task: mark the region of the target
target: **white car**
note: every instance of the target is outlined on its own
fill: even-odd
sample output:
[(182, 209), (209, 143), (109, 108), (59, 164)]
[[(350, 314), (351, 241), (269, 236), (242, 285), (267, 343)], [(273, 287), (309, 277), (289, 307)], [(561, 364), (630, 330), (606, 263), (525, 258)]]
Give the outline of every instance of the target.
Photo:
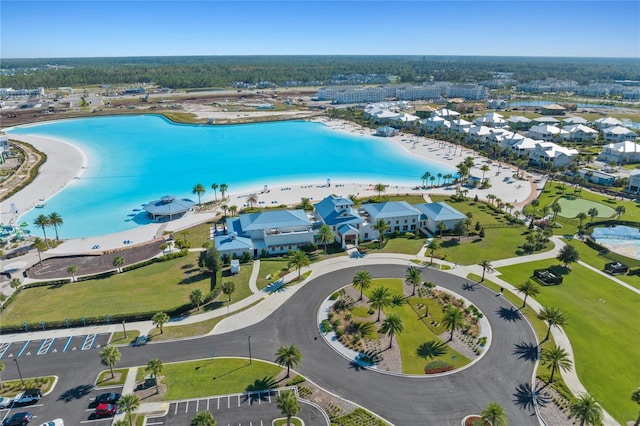
[(0, 409), (2, 409), (10, 407), (13, 401), (13, 399), (8, 397), (0, 397)]
[(64, 426), (64, 422), (62, 419), (58, 418), (41, 424), (40, 426)]

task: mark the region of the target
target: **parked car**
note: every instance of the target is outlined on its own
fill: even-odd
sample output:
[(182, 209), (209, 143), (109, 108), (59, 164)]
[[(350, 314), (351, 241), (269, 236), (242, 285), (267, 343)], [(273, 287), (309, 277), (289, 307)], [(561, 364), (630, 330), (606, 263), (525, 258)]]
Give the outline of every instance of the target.
[(8, 408), (13, 403), (13, 399), (9, 397), (0, 397), (0, 409)]
[(40, 426), (64, 426), (64, 422), (63, 419), (58, 418), (41, 424)]
[(118, 402), (121, 397), (121, 394), (113, 392), (108, 392), (110, 393), (105, 393), (98, 395), (95, 399), (95, 401), (99, 404), (114, 404)]
[(117, 406), (112, 404), (108, 404), (104, 403), (106, 404), (100, 404), (96, 407), (95, 412), (95, 416), (98, 417), (109, 417), (114, 416), (117, 412)]
[(14, 399), (14, 404), (26, 404), (33, 403), (39, 401), (42, 396), (42, 393), (40, 389), (35, 388), (33, 389), (27, 389), (23, 392), (17, 394)]
[(33, 417), (31, 413), (27, 412), (18, 412), (4, 419), (2, 426), (25, 426), (31, 421)]
[(148, 337), (146, 336), (138, 336), (133, 344), (133, 346), (140, 346), (145, 345), (148, 341)]

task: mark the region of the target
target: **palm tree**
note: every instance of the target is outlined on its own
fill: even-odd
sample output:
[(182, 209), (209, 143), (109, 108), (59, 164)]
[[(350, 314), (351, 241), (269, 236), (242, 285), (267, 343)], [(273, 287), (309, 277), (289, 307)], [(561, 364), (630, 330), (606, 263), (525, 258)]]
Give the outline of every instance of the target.
[(378, 194), (378, 198), (380, 201), (381, 197), (381, 194), (385, 192), (386, 191), (386, 187), (384, 184), (380, 183), (379, 183), (374, 186), (374, 192), (375, 190)]
[(567, 352), (562, 348), (556, 345), (554, 347), (542, 350), (541, 357), (541, 362), (543, 365), (547, 365), (551, 372), (549, 383), (553, 382), (554, 373), (559, 369), (562, 369), (564, 371), (570, 371), (572, 367), (572, 362)]
[(394, 335), (403, 333), (404, 328), (402, 320), (400, 316), (396, 314), (390, 314), (385, 318), (379, 331), (388, 335), (390, 339), (389, 349), (393, 348), (392, 347), (392, 340)]
[(152, 374), (156, 385), (156, 394), (160, 393), (159, 392), (158, 383), (158, 376), (162, 374), (163, 370), (163, 364), (161, 360), (156, 358), (157, 359), (152, 359), (148, 361), (147, 365), (145, 368), (145, 372)]
[(551, 204), (550, 207), (553, 213), (553, 223), (556, 223), (557, 215), (558, 213), (562, 211), (562, 207), (561, 206), (558, 202), (555, 202)]
[(219, 187), (220, 186), (216, 183), (213, 183), (210, 188), (214, 190), (214, 200), (217, 201), (217, 190)]
[(40, 214), (34, 221), (34, 225), (35, 225), (39, 227), (43, 230), (44, 240), (47, 247), (48, 247), (48, 240), (46, 234), (46, 227), (50, 226), (49, 218), (43, 214)]
[(350, 194), (349, 193), (348, 198), (354, 205), (357, 205), (358, 203), (358, 198), (356, 194)]
[[(638, 388), (632, 392), (631, 399), (634, 402), (638, 404), (640, 404), (640, 387)], [(640, 413), (637, 419), (634, 424), (634, 426), (639, 426), (640, 424)]]
[(291, 390), (280, 392), (276, 400), (277, 406), (281, 411), (283, 415), (287, 416), (287, 425), (290, 426), (291, 424), (291, 418), (299, 412), (300, 408), (299, 402), (295, 392)]
[(624, 206), (620, 205), (621, 206), (617, 206), (615, 209), (617, 216), (618, 220), (621, 216), (621, 215), (625, 214), (626, 210), (626, 209)]
[(355, 273), (352, 283), (353, 287), (360, 290), (360, 296), (359, 300), (362, 300), (363, 296), (363, 290), (368, 289), (371, 285), (372, 276), (368, 271), (364, 270), (360, 270)]
[(79, 268), (75, 265), (70, 265), (67, 269), (66, 271), (72, 276), (72, 281), (75, 281), (75, 274), (77, 273), (78, 269)]
[(198, 411), (192, 419), (189, 426), (216, 426), (216, 422), (211, 412), (207, 411)]
[(589, 425), (599, 425), (602, 423), (603, 415), (602, 407), (597, 402), (590, 394), (585, 393), (573, 401), (570, 405), (569, 409), (571, 418), (574, 418), (580, 422), (580, 426)]
[(120, 353), (119, 349), (113, 346), (105, 346), (100, 352), (99, 354), (102, 364), (109, 367), (111, 372), (111, 378), (114, 378), (113, 366), (119, 362), (121, 357), (121, 353)]
[(592, 208), (588, 210), (588, 214), (591, 219), (591, 222), (593, 222), (594, 218), (598, 216), (599, 213), (597, 209), (596, 208)]
[(160, 334), (163, 334), (163, 326), (168, 322), (170, 318), (169, 317), (166, 313), (162, 312), (157, 312), (159, 313), (154, 314), (152, 318), (152, 324), (159, 328), (160, 330)]
[(369, 298), (369, 303), (372, 308), (378, 310), (378, 314), (376, 322), (379, 322), (382, 308), (392, 305), (392, 295), (388, 288), (380, 286), (373, 289), (371, 296)]
[(42, 251), (46, 250), (48, 248), (47, 247), (43, 240), (38, 237), (35, 237), (33, 243), (34, 247), (36, 248), (39, 259), (39, 264), (42, 265), (42, 260), (41, 255)]
[(301, 199), (300, 208), (306, 211), (310, 211), (313, 210), (313, 206), (311, 203), (310, 199), (307, 197), (302, 197)]
[(253, 193), (247, 196), (247, 202), (249, 203), (250, 207), (253, 207), (255, 203), (259, 202), (258, 201), (258, 197), (257, 194)]
[(238, 210), (238, 207), (235, 205), (231, 205), (229, 208), (229, 210), (231, 214), (231, 216), (235, 216)]
[(298, 281), (301, 277), (301, 268), (304, 267), (309, 266), (310, 262), (308, 257), (304, 251), (300, 250), (297, 250), (290, 254), (288, 260), (288, 264), (296, 268), (298, 272)]
[(197, 184), (196, 184), (192, 190), (193, 195), (194, 194), (197, 194), (198, 198), (198, 205), (201, 205), (201, 195), (205, 193), (206, 191), (203, 185), (199, 183)]
[(63, 225), (63, 220), (61, 216), (57, 213), (55, 212), (51, 212), (48, 217), (49, 221), (49, 224), (54, 227), (55, 232), (56, 236), (56, 240), (59, 241), (58, 231), (58, 227)]
[(200, 310), (200, 306), (204, 301), (204, 295), (201, 289), (194, 289), (189, 295), (189, 299), (191, 303), (191, 304), (195, 305), (198, 311)]
[(379, 238), (380, 242), (384, 242), (384, 234), (390, 227), (386, 220), (381, 218), (377, 220), (373, 226), (373, 229), (377, 230), (379, 234)]
[(121, 256), (115, 256), (113, 259), (112, 263), (114, 267), (119, 271), (117, 272), (122, 272), (122, 267), (125, 263), (125, 259)]
[(532, 281), (527, 279), (525, 282), (517, 286), (516, 288), (518, 292), (524, 294), (524, 299), (522, 307), (523, 309), (526, 305), (526, 302), (528, 295), (533, 297), (540, 293), (540, 288), (538, 284)]
[(500, 405), (496, 402), (491, 402), (483, 408), (481, 415), (482, 419), (486, 422), (490, 422), (491, 426), (507, 426), (507, 417), (505, 409)]
[(416, 351), (416, 354), (418, 357), (426, 360), (441, 356), (447, 353), (447, 346), (444, 342), (437, 340), (430, 340), (420, 345)]
[(537, 207), (539, 206), (540, 202), (538, 199), (533, 199), (530, 204), (533, 208), (532, 219), (535, 219), (536, 217)]
[(439, 240), (432, 238), (426, 248), (430, 250), (431, 262), (429, 263), (433, 264), (434, 252), (440, 248), (440, 244)]
[(222, 285), (222, 292), (228, 296), (228, 301), (231, 301), (231, 296), (235, 291), (235, 283), (232, 281), (225, 281)]
[(586, 213), (582, 212), (579, 212), (576, 216), (577, 219), (579, 219), (579, 228), (582, 229), (583, 221), (585, 219), (588, 217)]
[(443, 176), (443, 174), (442, 173), (438, 173), (437, 176), (438, 180), (438, 184), (436, 185), (440, 186), (440, 181)]
[(548, 340), (550, 333), (551, 328), (555, 326), (559, 328), (566, 325), (567, 319), (566, 315), (559, 309), (554, 307), (543, 307), (543, 309), (538, 313), (537, 318), (544, 321), (548, 322), (548, 331), (544, 340)]
[(443, 233), (446, 229), (447, 231), (447, 226), (445, 222), (443, 221), (439, 221), (436, 226), (436, 230), (439, 231), (439, 236), (442, 240)]
[(132, 417), (133, 412), (137, 410), (140, 406), (141, 401), (137, 395), (133, 394), (126, 394), (121, 397), (117, 404), (119, 409), (125, 412), (129, 420), (129, 425), (133, 426)]
[(458, 308), (452, 305), (450, 305), (445, 308), (443, 317), (441, 322), (445, 325), (446, 329), (450, 331), (450, 336), (449, 341), (453, 340), (453, 335), (456, 330), (462, 327), (464, 323), (464, 316), (462, 311)]
[(405, 276), (405, 283), (413, 286), (412, 296), (415, 296), (415, 292), (416, 286), (420, 284), (422, 280), (421, 272), (417, 267), (412, 266), (407, 269)]
[(296, 345), (293, 344), (289, 346), (283, 346), (279, 348), (276, 352), (275, 356), (276, 356), (275, 362), (279, 365), (287, 368), (287, 379), (290, 375), (290, 368), (295, 366), (299, 364), (302, 360), (303, 356), (300, 350)]
[(426, 186), (426, 182), (428, 181), (431, 174), (430, 172), (426, 171), (421, 178), (423, 182), (423, 186)]
[(490, 170), (490, 168), (487, 164), (483, 164), (480, 168), (480, 169), (483, 173), (482, 174), (482, 179), (480, 180), (484, 181), (485, 180), (485, 176), (486, 172)]
[(225, 195), (228, 190), (228, 185), (224, 183), (222, 183), (219, 188), (221, 192), (221, 197), (224, 201), (225, 198)]
[(335, 240), (335, 236), (330, 226), (325, 224), (323, 224), (318, 230), (317, 234), (317, 238), (318, 242), (324, 245), (324, 249), (325, 255), (327, 252), (327, 245), (332, 244)]
[(492, 266), (489, 260), (482, 260), (480, 264), (481, 268), (482, 266), (483, 271), (481, 279), (481, 282), (484, 282), (485, 275), (485, 271), (488, 269), (491, 269)]
[(12, 278), (10, 281), (10, 286), (12, 289), (13, 287), (17, 294), (18, 293), (19, 293), (21, 289), (21, 280), (18, 278)]

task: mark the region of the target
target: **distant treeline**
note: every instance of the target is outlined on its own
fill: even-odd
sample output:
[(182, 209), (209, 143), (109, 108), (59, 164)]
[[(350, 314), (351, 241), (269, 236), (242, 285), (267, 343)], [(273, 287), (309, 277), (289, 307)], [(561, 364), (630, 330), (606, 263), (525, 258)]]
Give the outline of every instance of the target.
[[(389, 73), (399, 77), (399, 82), (412, 82), (419, 83), (432, 78), (436, 81), (467, 82), (478, 82), (494, 78), (494, 72), (513, 73), (513, 79), (519, 82), (550, 78), (573, 80), (581, 84), (593, 82), (610, 82), (614, 80), (640, 80), (640, 60), (635, 58), (567, 58), (499, 57), (426, 56), (188, 56), (180, 57), (73, 58), (25, 59), (2, 59), (2, 69), (21, 69), (14, 75), (3, 75), (2, 86), (16, 89), (42, 87), (83, 86), (99, 84), (128, 85), (151, 83), (174, 89), (187, 88), (228, 87), (235, 81), (250, 83), (269, 81), (279, 85), (292, 81), (306, 82), (315, 81), (325, 84), (330, 78), (339, 74), (380, 74)], [(64, 67), (45, 67), (48, 65), (60, 65)]]

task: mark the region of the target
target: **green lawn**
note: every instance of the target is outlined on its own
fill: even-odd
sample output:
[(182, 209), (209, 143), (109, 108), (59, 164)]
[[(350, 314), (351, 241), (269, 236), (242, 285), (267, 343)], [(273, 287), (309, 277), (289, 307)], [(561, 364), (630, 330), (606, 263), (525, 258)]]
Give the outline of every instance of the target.
[[(191, 253), (186, 257), (164, 262), (160, 262), (128, 272), (101, 279), (69, 284), (57, 287), (53, 286), (39, 287), (23, 290), (1, 316), (3, 324), (10, 325), (43, 321), (61, 321), (65, 319), (100, 317), (106, 315), (126, 314), (142, 312), (153, 312), (169, 310), (189, 302), (189, 293), (199, 287), (206, 295), (210, 290), (210, 276), (198, 268), (197, 263), (198, 253)], [(42, 309), (42, 303), (33, 303), (34, 300), (46, 301), (47, 309)]]
[[(394, 337), (394, 345), (399, 344), (401, 349), (403, 374), (424, 374), (424, 366), (430, 361), (422, 359), (416, 356), (416, 351), (421, 344), (431, 340), (440, 340), (438, 334), (445, 332), (444, 326), (434, 327), (430, 325), (431, 320), (441, 322), (442, 316), (442, 309), (434, 299), (416, 297), (409, 299), (407, 304), (389, 309), (384, 309), (385, 314), (395, 313), (401, 317), (405, 329), (402, 333)], [(369, 295), (373, 288), (380, 286), (388, 287), (393, 294), (402, 294), (403, 280), (399, 279), (373, 279), (371, 288), (364, 293)], [(469, 359), (449, 347), (447, 353), (434, 359), (440, 359), (451, 364), (451, 356), (456, 354), (455, 366), (460, 367), (469, 363)], [(416, 308), (417, 303), (429, 303), (430, 318), (422, 319), (423, 312), (418, 312)], [(380, 328), (382, 322), (375, 324), (376, 328)]]
[[(637, 312), (640, 305), (640, 296), (621, 286), (577, 264), (571, 264), (572, 271), (564, 277), (563, 284), (556, 286), (544, 286), (536, 298), (542, 305), (559, 307), (568, 317), (568, 323), (565, 330), (570, 339), (575, 355), (577, 372), (582, 382), (590, 392), (616, 420), (622, 423), (637, 416), (638, 406), (630, 400), (631, 392), (637, 388), (640, 375), (640, 366), (638, 362), (638, 337), (640, 330)], [(555, 259), (540, 261), (500, 268), (503, 279), (514, 285), (520, 284), (530, 277), (534, 269), (543, 268), (559, 264)]]
[[(277, 277), (280, 272), (288, 271), (288, 261), (284, 258), (268, 258), (260, 260), (260, 270), (259, 275), (257, 281), (257, 287), (261, 290), (270, 284)], [(271, 275), (271, 279), (267, 280), (266, 277)]]
[[(250, 364), (248, 359), (232, 358), (212, 358), (198, 361), (181, 363), (170, 363), (164, 364), (162, 382), (168, 386), (164, 399), (168, 401), (217, 395), (221, 395), (268, 389), (279, 387), (280, 383), (274, 379), (283, 371), (280, 366), (255, 360)], [(144, 377), (144, 369), (140, 369), (138, 373)]]
[(411, 239), (404, 237), (398, 237), (396, 238), (391, 238), (387, 240), (385, 247), (379, 250), (371, 250), (370, 253), (396, 253), (412, 255), (416, 255), (420, 250), (423, 246), (426, 240), (425, 238), (419, 238)]

